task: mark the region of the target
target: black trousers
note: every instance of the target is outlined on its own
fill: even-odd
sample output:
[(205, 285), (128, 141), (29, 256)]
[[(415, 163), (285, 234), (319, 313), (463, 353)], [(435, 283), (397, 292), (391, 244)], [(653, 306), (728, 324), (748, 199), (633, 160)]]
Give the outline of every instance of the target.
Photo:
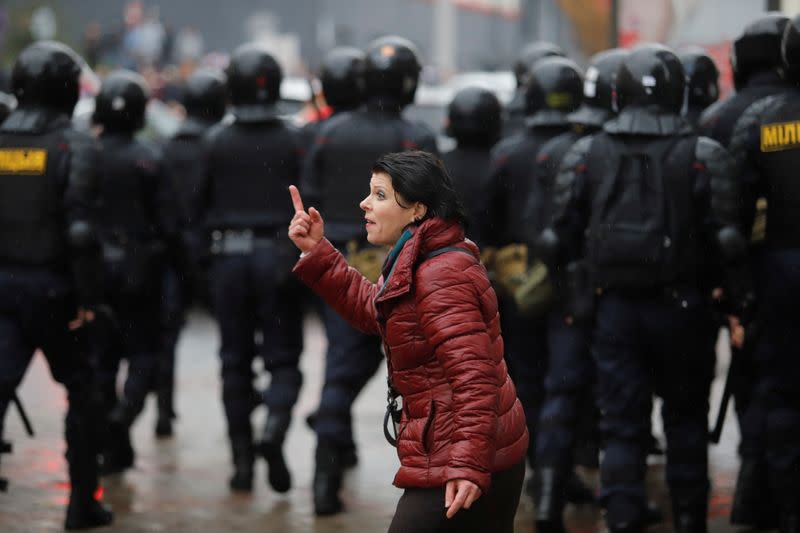
[(514, 518), (517, 510), (525, 472), (525, 460), (510, 469), (492, 474), (490, 491), (474, 502), (470, 509), (460, 509), (450, 520), (446, 516), (447, 509), (444, 507), (445, 487), (425, 488), (409, 488), (405, 490), (398, 503), (394, 517), (388, 531), (392, 533), (437, 533), (441, 532), (478, 533), (514, 533)]

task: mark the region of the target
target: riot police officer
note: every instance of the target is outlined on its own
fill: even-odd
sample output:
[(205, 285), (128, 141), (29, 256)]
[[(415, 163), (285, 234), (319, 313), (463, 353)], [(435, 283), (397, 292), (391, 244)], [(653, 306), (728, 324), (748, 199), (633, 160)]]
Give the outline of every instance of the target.
[[(363, 228), (363, 214), (358, 205), (366, 193), (370, 167), (381, 154), (411, 149), (420, 149), (436, 153), (437, 149), (434, 134), (425, 126), (402, 119), (401, 110), (413, 101), (421, 68), (418, 52), (412, 43), (400, 37), (388, 36), (373, 41), (365, 51), (364, 74), (367, 99), (364, 108), (334, 116), (321, 126), (305, 163), (304, 195), (311, 196), (325, 214), (327, 235), (333, 244), (348, 255), (349, 263), (375, 282), (380, 271), (384, 251), (368, 245)], [(324, 385), (314, 425), (318, 440), (315, 455), (314, 498), (315, 510), (318, 515), (338, 513), (343, 507), (338, 495), (345, 464), (355, 462), (350, 410), (355, 398), (375, 372), (382, 359), (379, 338), (364, 335), (351, 327), (327, 306), (323, 314), (328, 340)]]
[[(792, 90), (793, 85), (781, 76), (782, 64), (780, 46), (783, 31), (789, 19), (781, 13), (768, 13), (749, 23), (734, 41), (731, 50), (731, 65), (737, 92), (730, 97), (709, 107), (702, 115), (700, 121), (700, 132), (713, 138), (727, 148), (730, 143), (734, 126), (746, 109), (756, 101), (768, 96)], [(736, 494), (731, 510), (731, 523), (753, 526), (761, 529), (771, 529), (775, 527), (776, 512), (774, 499), (769, 497), (761, 436), (757, 431), (750, 440), (751, 432), (741, 431), (742, 440), (740, 445), (741, 463), (738, 476)], [(755, 372), (751, 346), (749, 342), (745, 349), (731, 348), (737, 371), (729, 375), (740, 428), (757, 426), (753, 419), (753, 413), (749, 424), (742, 419), (754, 390), (752, 378)], [(754, 218), (751, 235), (750, 253), (757, 257), (764, 239), (765, 213), (761, 202)]]
[(70, 117), (79, 95), (80, 58), (64, 44), (43, 41), (34, 44), (22, 51), (13, 68), (12, 84), (19, 106), (0, 127), (0, 336), (3, 340), (3, 353), (0, 359), (0, 441), (7, 407), (36, 349), (41, 348), (48, 361), (52, 376), (67, 389), (68, 409), (65, 423), (66, 453), (71, 489), (65, 529), (84, 529), (112, 523), (112, 513), (93, 498), (98, 482), (96, 414), (92, 407), (90, 386), (92, 375), (86, 348), (80, 341), (80, 332), (102, 299), (97, 281), (100, 264), (95, 223), (97, 154), (94, 140), (71, 129)]
[(164, 267), (168, 257), (175, 257), (179, 229), (174, 190), (165, 175), (160, 154), (155, 148), (135, 140), (134, 134), (144, 126), (145, 108), (150, 94), (145, 79), (132, 71), (120, 70), (111, 73), (103, 82), (96, 98), (92, 122), (102, 127), (100, 138), (101, 151), (99, 232), (103, 247), (106, 292), (111, 306), (118, 318), (119, 326), (113, 347), (105, 347), (109, 353), (100, 354), (98, 362), (103, 378), (106, 401), (110, 402), (114, 394), (118, 361), (121, 356), (127, 359), (129, 369), (121, 398), (109, 413), (109, 431), (103, 457), (104, 473), (114, 473), (132, 466), (134, 458), (129, 429), (143, 408), (146, 397), (155, 382), (158, 360), (161, 355), (160, 290)]
[(526, 90), (526, 128), (523, 132), (502, 140), (493, 148), (489, 179), (493, 189), (492, 200), (496, 210), (503, 215), (491, 230), (491, 240), (484, 243), (497, 249), (487, 266), (494, 274), (501, 307), (509, 367), (525, 412), (532, 443), (528, 451), (529, 464), (534, 465), (539, 411), (543, 398), (544, 375), (547, 362), (547, 324), (546, 313), (537, 313), (533, 317), (525, 316), (514, 296), (518, 290), (517, 281), (529, 263), (534, 263), (533, 251), (527, 245), (529, 237), (524, 215), (529, 204), (540, 199), (531, 196), (538, 191), (531, 188), (531, 172), (539, 150), (546, 142), (570, 129), (567, 115), (579, 107), (583, 94), (582, 72), (572, 60), (559, 57), (549, 57), (539, 61), (533, 69)]
[[(537, 532), (563, 531), (562, 514), (566, 501), (587, 501), (585, 493), (572, 471), (578, 440), (596, 441), (594, 428), (596, 421), (591, 392), (595, 373), (589, 350), (591, 297), (585, 283), (585, 267), (579, 250), (572, 250), (565, 270), (558, 272), (550, 258), (545, 258), (558, 293), (548, 319), (547, 335), (549, 356), (545, 381), (545, 398), (541, 408), (535, 454), (534, 494), (536, 499)], [(573, 126), (571, 130), (552, 139), (539, 150), (531, 179), (535, 192), (531, 197), (535, 200), (526, 208), (526, 226), (530, 246), (538, 250), (536, 255), (547, 257), (547, 244), (539, 237), (549, 224), (552, 216), (555, 179), (564, 155), (580, 138), (600, 131), (604, 124), (615, 115), (616, 106), (613, 96), (613, 81), (619, 66), (628, 53), (625, 49), (612, 49), (593, 55), (586, 71), (584, 82), (583, 101), (578, 109), (566, 117)], [(596, 466), (597, 448), (589, 444), (589, 453), (593, 455), (592, 466)]]
[(268, 482), (276, 492), (287, 492), (291, 486), (291, 478), (283, 453), (283, 443), (291, 421), (291, 410), (298, 398), (302, 377), (298, 364), (302, 346), (301, 312), (297, 294), (297, 283), (289, 273), (296, 257), (282, 227), (293, 211), (285, 193), (289, 185), (297, 183), (300, 173), (300, 157), (297, 133), (280, 119), (276, 108), (283, 70), (273, 57), (259, 44), (244, 44), (234, 52), (226, 72), (233, 120), (220, 123), (207, 133), (206, 169), (200, 187), (198, 216), (211, 238), (212, 261), (210, 275), (212, 306), (221, 332), (222, 396), (228, 428), (234, 471), (229, 484), (235, 491), (251, 491), (256, 448), (250, 417), (252, 407), (253, 358), (259, 353), (272, 380), (262, 399), (269, 413), (257, 448), (268, 464)]
[[(777, 502), (779, 509), (779, 528), (782, 533), (800, 531), (800, 485), (796, 473), (800, 463), (800, 403), (796, 386), (800, 371), (800, 365), (795, 357), (796, 305), (800, 292), (800, 244), (797, 231), (800, 191), (793, 176), (800, 161), (800, 145), (797, 133), (800, 116), (797, 84), (800, 79), (800, 16), (787, 23), (783, 34), (782, 49), (785, 76), (794, 88), (758, 101), (748, 108), (737, 123), (731, 138), (731, 151), (741, 172), (740, 179), (744, 189), (744, 223), (746, 228), (752, 225), (758, 197), (766, 197), (767, 218), (764, 239), (760, 253), (752, 255), (759, 299), (756, 316), (759, 335), (755, 338), (753, 395), (742, 418), (742, 469), (765, 456), (770, 491), (766, 499)], [(740, 498), (742, 476), (740, 472), (736, 498)]]
[(208, 69), (202, 69), (193, 73), (187, 80), (182, 99), (186, 117), (173, 137), (167, 141), (163, 148), (163, 160), (165, 171), (176, 192), (184, 231), (183, 244), (192, 260), (187, 263), (187, 270), (181, 273), (169, 268), (165, 273), (162, 302), (163, 338), (163, 354), (159, 359), (156, 388), (158, 412), (155, 434), (160, 437), (172, 436), (172, 421), (175, 417), (174, 404), (174, 385), (175, 347), (184, 321), (183, 317), (184, 311), (190, 300), (207, 304), (207, 248), (203, 249), (203, 234), (192, 214), (192, 207), (198, 204), (199, 185), (203, 178), (205, 149), (203, 137), (209, 129), (224, 117), (227, 105), (227, 89), (224, 75), (220, 72)]
[(565, 57), (563, 50), (558, 46), (552, 43), (544, 41), (536, 41), (525, 45), (514, 63), (513, 69), (517, 84), (517, 88), (513, 97), (506, 107), (507, 115), (503, 130), (503, 137), (511, 136), (524, 130), (526, 113), (526, 88), (530, 79), (532, 70), (538, 61), (546, 57)]
[(728, 147), (734, 125), (747, 107), (757, 100), (786, 89), (788, 84), (780, 75), (779, 71), (781, 64), (780, 45), (783, 31), (788, 21), (787, 17), (779, 13), (767, 13), (746, 26), (742, 32), (732, 43), (730, 59), (736, 91), (732, 96), (709, 107), (702, 115), (699, 122), (702, 133), (720, 142), (724, 147)]
[(465, 205), (468, 216), (467, 227), (467, 236), (481, 247), (488, 236), (492, 224), (490, 220), (498, 215), (492, 212), (490, 199), (491, 189), (489, 179), (490, 148), (499, 140), (502, 126), (502, 108), (498, 99), (491, 91), (476, 87), (469, 87), (458, 92), (449, 104), (445, 131), (447, 135), (455, 139), (457, 143), (456, 147), (441, 157), (453, 178), (456, 189)]
[(702, 48), (692, 47), (682, 52), (679, 56), (687, 77), (687, 91), (686, 106), (684, 114), (688, 122), (694, 127), (698, 127), (701, 113), (719, 99), (719, 71), (715, 62)]
[[(559, 251), (583, 249), (591, 283), (597, 296), (592, 345), (597, 368), (597, 395), (605, 451), (601, 467), (602, 500), (609, 529), (614, 532), (644, 531), (647, 513), (645, 488), (646, 456), (650, 434), (651, 395), (657, 392), (664, 400), (662, 411), (667, 442), (667, 483), (670, 489), (675, 529), (680, 532), (705, 532), (709, 485), (707, 469), (707, 412), (709, 388), (713, 372), (713, 342), (708, 334), (710, 315), (707, 298), (718, 279), (708, 280), (710, 264), (732, 265), (741, 255), (741, 247), (731, 246), (740, 235), (737, 208), (738, 196), (731, 157), (715, 141), (697, 136), (679, 114), (684, 100), (685, 78), (679, 58), (665, 46), (652, 44), (637, 47), (621, 63), (615, 82), (620, 114), (605, 124), (602, 133), (579, 140), (565, 156), (556, 183), (554, 221)], [(727, 284), (733, 301), (744, 303), (736, 286)]]
[(330, 113), (325, 115), (321, 114), (319, 120), (307, 124), (302, 128), (301, 132), (303, 151), (309, 151), (322, 124), (330, 118), (340, 113), (355, 110), (365, 102), (364, 52), (354, 47), (343, 46), (332, 49), (324, 58), (320, 70), (319, 77), (322, 93)]

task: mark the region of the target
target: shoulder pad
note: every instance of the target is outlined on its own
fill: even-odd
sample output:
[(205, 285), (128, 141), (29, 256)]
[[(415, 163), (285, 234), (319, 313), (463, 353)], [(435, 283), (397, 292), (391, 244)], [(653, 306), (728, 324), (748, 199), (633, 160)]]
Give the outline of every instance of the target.
[(696, 161), (702, 163), (713, 175), (717, 175), (731, 177), (735, 176), (735, 164), (731, 155), (722, 145), (713, 139), (703, 136), (698, 136), (695, 148), (695, 157)]
[(524, 136), (520, 132), (504, 138), (497, 142), (491, 150), (492, 158), (501, 157), (506, 155), (513, 151), (518, 144), (524, 140)]
[(564, 157), (563, 166), (568, 166), (571, 164), (576, 164), (581, 160), (585, 159), (589, 153), (592, 145), (592, 142), (596, 135), (588, 135), (577, 140), (567, 152)]
[(22, 108), (14, 111), (7, 117), (0, 127), (0, 131), (7, 132), (33, 134), (37, 134), (61, 128), (69, 128), (71, 124), (69, 117), (61, 113), (55, 113), (51, 110), (36, 108)]
[(748, 157), (748, 154), (758, 149), (760, 140), (760, 134), (759, 127), (766, 115), (782, 101), (782, 95), (771, 95), (756, 101), (748, 107), (736, 122), (732, 132), (729, 148), (735, 159), (735, 164), (737, 168), (744, 164)]
[(352, 121), (359, 116), (359, 111), (354, 111), (352, 112), (343, 112), (335, 114), (320, 124), (316, 132), (316, 136), (323, 135), (328, 136), (330, 132), (344, 124), (346, 124)]
[(718, 120), (730, 100), (731, 99), (725, 99), (714, 103), (702, 112), (698, 121), (699, 127), (704, 130), (712, 127), (714, 123)]
[(781, 94), (779, 95), (771, 95), (755, 101), (746, 109), (736, 124), (737, 129), (741, 125), (744, 127), (751, 127), (760, 123), (764, 116), (781, 104), (786, 96)]

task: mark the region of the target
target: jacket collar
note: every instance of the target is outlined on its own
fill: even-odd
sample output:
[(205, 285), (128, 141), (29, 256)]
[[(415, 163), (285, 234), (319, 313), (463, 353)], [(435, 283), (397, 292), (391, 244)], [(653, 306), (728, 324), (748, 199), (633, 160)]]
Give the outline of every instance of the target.
[(413, 279), (413, 275), (417, 262), (428, 253), (434, 250), (448, 246), (462, 245), (479, 258), (479, 252), (477, 246), (470, 241), (465, 240), (463, 227), (456, 222), (446, 221), (439, 218), (431, 218), (418, 225), (409, 226), (411, 236), (405, 243), (396, 258), (390, 278), (386, 280), (386, 284), (375, 301), (380, 302), (401, 296), (410, 292)]

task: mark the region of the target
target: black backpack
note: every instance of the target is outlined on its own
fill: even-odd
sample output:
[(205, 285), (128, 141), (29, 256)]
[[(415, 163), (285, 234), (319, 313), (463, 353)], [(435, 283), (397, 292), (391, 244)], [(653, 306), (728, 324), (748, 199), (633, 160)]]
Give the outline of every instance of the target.
[(591, 194), (591, 212), (586, 243), (588, 260), (595, 286), (609, 288), (644, 288), (691, 280), (684, 278), (695, 276), (695, 270), (699, 229), (694, 207), (695, 187), (694, 155), (697, 135), (642, 139), (625, 139), (603, 133), (593, 138), (586, 165)]

